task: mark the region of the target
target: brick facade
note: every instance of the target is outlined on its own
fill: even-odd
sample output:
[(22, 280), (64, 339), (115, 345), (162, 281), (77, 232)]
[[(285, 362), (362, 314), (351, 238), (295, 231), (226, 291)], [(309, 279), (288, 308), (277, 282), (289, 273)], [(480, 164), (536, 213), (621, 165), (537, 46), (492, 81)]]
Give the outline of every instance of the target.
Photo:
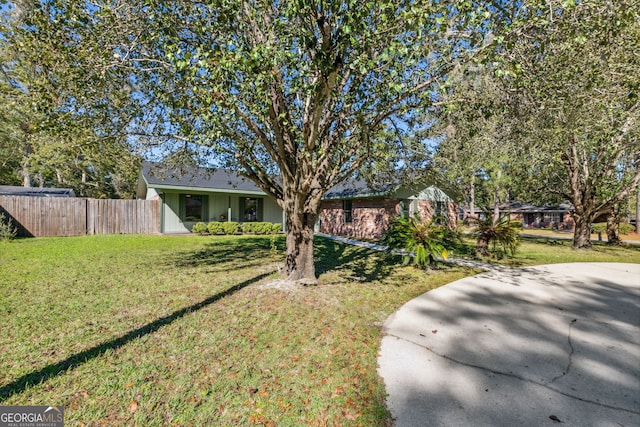
[[(378, 239), (382, 237), (388, 228), (391, 219), (397, 217), (401, 214), (401, 200), (390, 198), (357, 198), (351, 200), (352, 206), (352, 222), (345, 222), (345, 213), (343, 207), (343, 200), (327, 200), (322, 202), (320, 214), (320, 232), (328, 234), (349, 237), (369, 239)], [(434, 202), (423, 200), (409, 201), (409, 214), (413, 216), (417, 211), (425, 222), (432, 218), (434, 211)], [(456, 227), (457, 209), (454, 203), (448, 203), (449, 227)]]

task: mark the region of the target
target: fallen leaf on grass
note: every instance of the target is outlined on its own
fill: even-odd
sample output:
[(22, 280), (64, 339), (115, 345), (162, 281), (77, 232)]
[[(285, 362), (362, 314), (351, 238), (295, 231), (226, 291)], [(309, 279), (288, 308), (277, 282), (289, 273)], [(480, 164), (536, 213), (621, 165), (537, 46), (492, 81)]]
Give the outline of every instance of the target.
[(138, 403), (134, 400), (133, 399), (130, 403), (129, 412), (134, 413), (136, 412), (138, 407)]

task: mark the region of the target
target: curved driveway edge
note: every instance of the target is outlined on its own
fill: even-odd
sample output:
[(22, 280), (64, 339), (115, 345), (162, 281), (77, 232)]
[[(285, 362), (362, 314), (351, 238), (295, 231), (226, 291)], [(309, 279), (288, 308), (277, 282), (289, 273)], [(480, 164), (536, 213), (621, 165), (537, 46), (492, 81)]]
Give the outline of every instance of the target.
[(422, 295), (406, 304), (386, 321), (378, 362), (388, 395), (387, 403), (397, 426), (543, 426), (556, 424), (566, 426), (640, 426), (640, 264), (572, 263), (491, 271), (457, 281)]

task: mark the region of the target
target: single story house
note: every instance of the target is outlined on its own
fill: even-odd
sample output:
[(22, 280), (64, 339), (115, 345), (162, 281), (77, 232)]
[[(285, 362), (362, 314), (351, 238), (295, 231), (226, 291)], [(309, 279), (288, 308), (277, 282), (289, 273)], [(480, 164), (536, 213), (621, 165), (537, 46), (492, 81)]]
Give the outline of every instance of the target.
[[(546, 205), (540, 206), (530, 203), (513, 201), (499, 205), (499, 210), (501, 214), (510, 213), (510, 220), (521, 221), (524, 228), (551, 228), (559, 230), (572, 230), (575, 224), (571, 215), (573, 205), (568, 202), (564, 202), (557, 205)], [(470, 213), (468, 209), (463, 209), (461, 213), (462, 218), (466, 220), (470, 217)], [(476, 218), (482, 218), (482, 208), (475, 208), (475, 214)], [(494, 209), (490, 208), (488, 212), (492, 213)]]
[(423, 221), (427, 221), (436, 216), (440, 216), (446, 219), (448, 225), (452, 228), (456, 226), (457, 216), (456, 212), (457, 207), (452, 198), (434, 184), (422, 188), (414, 186), (387, 186), (373, 190), (363, 181), (342, 183), (330, 190), (325, 196), (321, 206), (319, 230), (324, 233), (357, 238), (370, 238), (377, 239), (383, 236), (393, 218), (400, 216), (414, 217), (417, 213)]
[[(263, 221), (284, 224), (285, 217), (281, 208), (251, 181), (225, 169), (210, 169), (200, 168), (181, 174), (163, 171), (158, 164), (145, 162), (140, 173), (137, 191), (137, 198), (161, 200), (161, 233), (180, 233), (190, 231), (196, 222), (231, 221), (242, 223), (249, 221)], [(316, 230), (328, 234), (360, 238), (381, 238), (388, 227), (391, 219), (398, 216), (419, 214), (425, 222), (435, 216), (445, 216), (451, 228), (456, 225), (456, 205), (450, 197), (437, 187), (428, 185), (418, 190), (409, 186), (387, 186), (381, 189), (370, 189), (364, 181), (353, 181), (338, 185), (329, 191), (323, 200)]]
[(181, 174), (163, 169), (160, 165), (144, 161), (139, 177), (137, 191), (137, 199), (161, 199), (161, 233), (178, 233), (189, 232), (196, 222), (227, 221), (241, 222), (258, 221), (284, 223), (283, 210), (251, 181), (227, 170), (198, 168)]

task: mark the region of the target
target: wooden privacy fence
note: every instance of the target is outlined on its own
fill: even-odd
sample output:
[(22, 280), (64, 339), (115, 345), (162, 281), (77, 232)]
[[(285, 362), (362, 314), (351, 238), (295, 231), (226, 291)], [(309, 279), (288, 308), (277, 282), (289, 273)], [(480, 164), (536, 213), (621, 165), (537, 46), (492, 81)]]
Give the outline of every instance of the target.
[(10, 196), (0, 196), (0, 208), (19, 230), (19, 235), (36, 237), (51, 236), (72, 236), (90, 234), (151, 234), (160, 233), (160, 200), (90, 199), (80, 198)]

